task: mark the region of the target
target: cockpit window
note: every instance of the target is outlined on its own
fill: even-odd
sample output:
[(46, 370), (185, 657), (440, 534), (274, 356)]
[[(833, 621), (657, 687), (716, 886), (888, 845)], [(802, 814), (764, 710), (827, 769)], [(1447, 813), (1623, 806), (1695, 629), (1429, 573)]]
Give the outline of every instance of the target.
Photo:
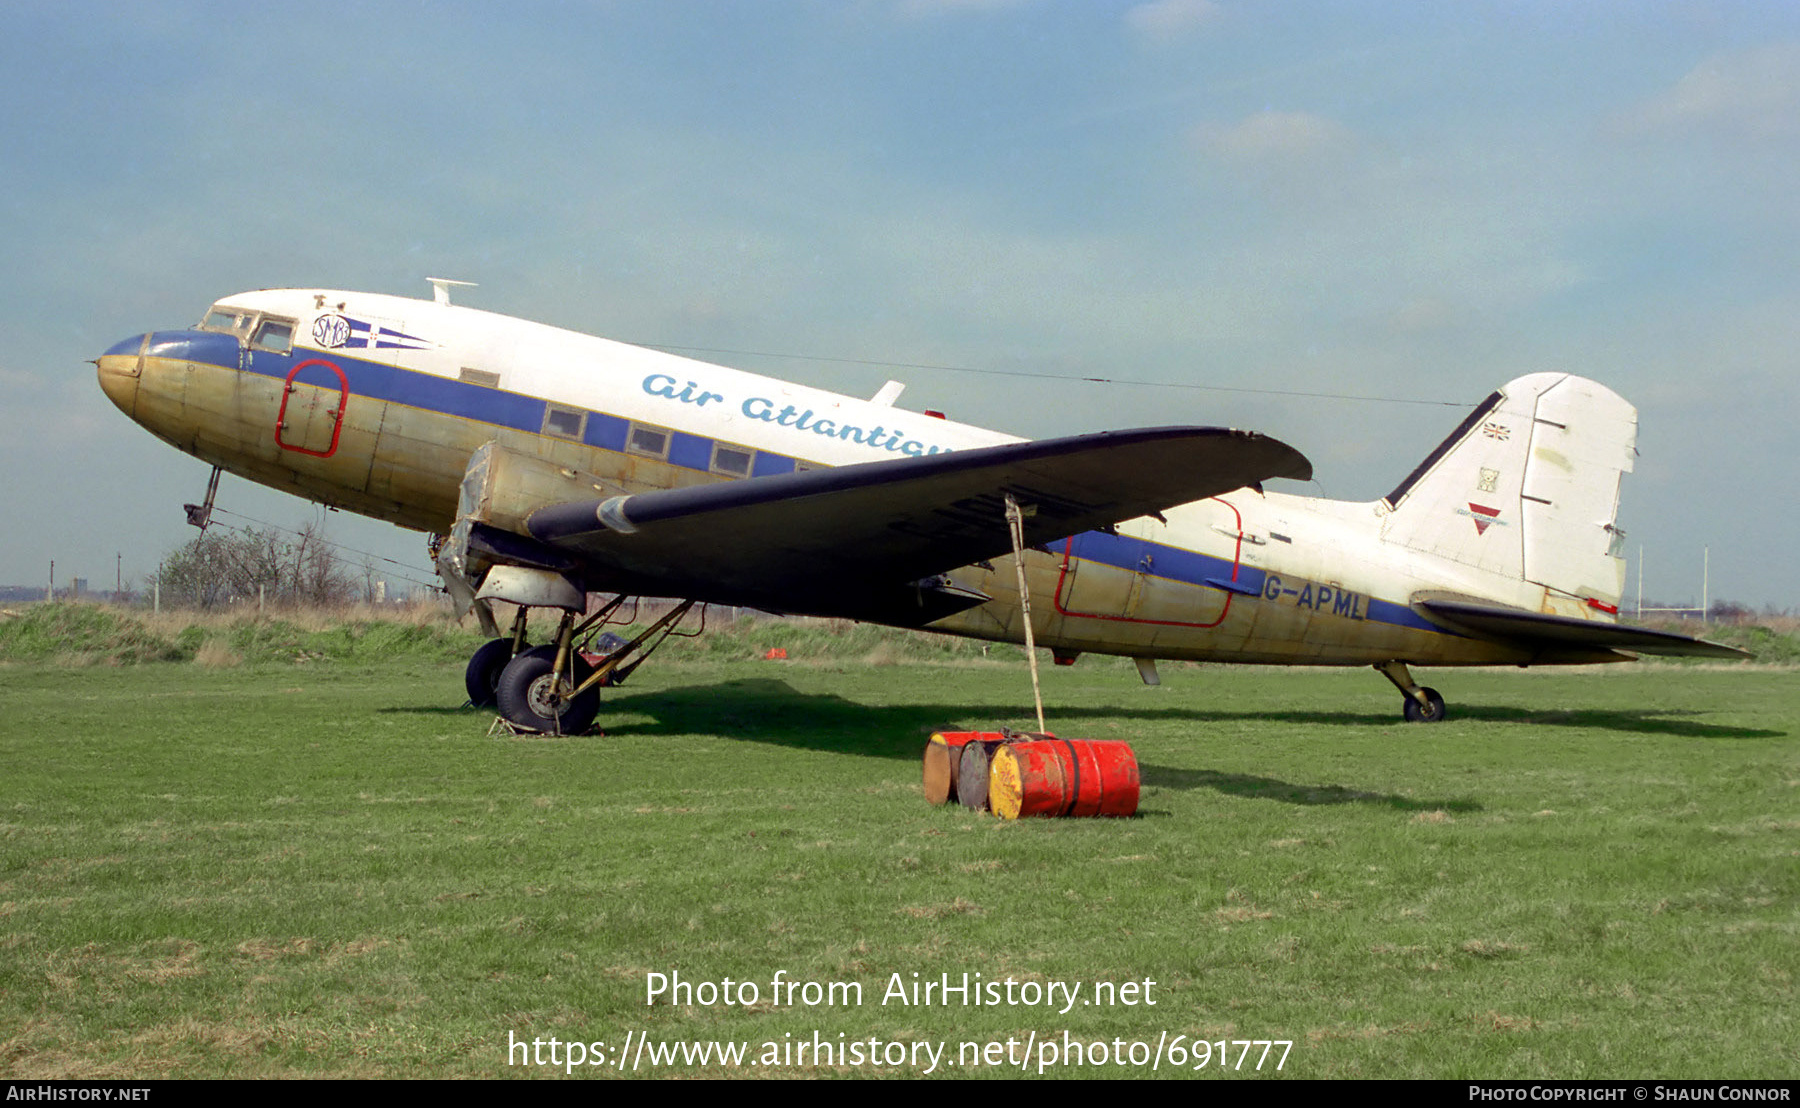
[(254, 313), (216, 306), (209, 311), (200, 325), (199, 330), (210, 331), (244, 336), (248, 331)]
[(287, 321), (269, 319), (261, 322), (258, 326), (251, 344), (255, 348), (281, 353), (289, 352), (292, 344), (293, 324)]

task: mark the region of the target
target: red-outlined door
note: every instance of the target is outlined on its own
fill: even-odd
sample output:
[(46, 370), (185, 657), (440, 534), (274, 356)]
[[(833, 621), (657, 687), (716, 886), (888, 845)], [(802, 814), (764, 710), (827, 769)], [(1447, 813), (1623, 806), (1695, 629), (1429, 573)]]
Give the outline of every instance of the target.
[(337, 449), (349, 393), (347, 377), (340, 367), (327, 359), (310, 359), (295, 365), (286, 377), (282, 401), (277, 420), (275, 436), (278, 445), (284, 449), (323, 458), (332, 456)]
[[(1111, 593), (1096, 585), (1084, 596), (1077, 592), (1077, 585), (1084, 571), (1092, 575), (1093, 565), (1083, 571), (1083, 561), (1075, 551), (1075, 536), (1065, 542), (1053, 603), (1057, 612), (1063, 616), (1134, 624), (1198, 628), (1213, 628), (1223, 622), (1230, 609), (1235, 588), (1218, 588), (1223, 597), (1216, 612), (1197, 612), (1193, 615), (1210, 615), (1210, 619), (1167, 619), (1147, 618), (1138, 614), (1149, 578), (1155, 575), (1154, 553), (1148, 553), (1134, 568), (1134, 575), (1129, 581), (1113, 580)], [(1235, 535), (1229, 581), (1236, 582), (1240, 571), (1243, 540), (1241, 512), (1229, 502), (1215, 497), (1209, 499), (1231, 510)], [(1111, 567), (1098, 567), (1103, 574)], [(1211, 596), (1201, 602), (1210, 604)]]

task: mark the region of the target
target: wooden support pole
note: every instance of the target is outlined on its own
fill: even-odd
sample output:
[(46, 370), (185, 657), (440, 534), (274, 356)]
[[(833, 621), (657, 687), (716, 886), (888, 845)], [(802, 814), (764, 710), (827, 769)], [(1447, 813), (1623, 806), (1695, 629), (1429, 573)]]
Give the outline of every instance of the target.
[(1015, 562), (1024, 628), (1024, 639), (1030, 670), (1039, 733), (1047, 732), (1042, 700), (1024, 557), (1023, 530), (1023, 512), (1013, 495), (1009, 493), (1005, 495), (1005, 512), (1010, 531)]

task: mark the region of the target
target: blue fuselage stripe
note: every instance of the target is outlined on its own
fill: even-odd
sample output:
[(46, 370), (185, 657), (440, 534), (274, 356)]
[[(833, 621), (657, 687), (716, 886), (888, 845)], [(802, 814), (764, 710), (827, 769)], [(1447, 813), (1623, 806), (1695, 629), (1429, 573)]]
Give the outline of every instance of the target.
[[(325, 352), (303, 349), (288, 354), (253, 349), (246, 355), (235, 336), (205, 331), (155, 332), (145, 352), (147, 356), (173, 358), (285, 380), (297, 361), (326, 357), (346, 374), (352, 394), (533, 434), (542, 434), (548, 401), (490, 387), (346, 356), (342, 351)], [(1216, 588), (1207, 578), (1233, 582), (1230, 591), (1261, 597), (1267, 577), (1265, 570), (1203, 553), (1137, 538), (1094, 531), (1074, 536), (1071, 554), (1078, 559), (1201, 587)], [(669, 463), (698, 472), (710, 472), (716, 440), (678, 430), (671, 435)], [(631, 421), (611, 414), (589, 411), (582, 442), (613, 452), (624, 452)], [(1368, 596), (1365, 619), (1442, 634), (1445, 630), (1423, 619), (1408, 606)], [(753, 460), (753, 478), (794, 472), (797, 459), (758, 449)], [(134, 353), (139, 339), (120, 344), (108, 353)]]
[(1264, 573), (1262, 569), (1234, 563), (1230, 560), (1133, 537), (1094, 531), (1076, 536), (1071, 551), (1074, 557), (1087, 561), (1194, 585), (1205, 585), (1208, 577), (1231, 579), (1235, 578), (1260, 595)]
[(1417, 614), (1410, 606), (1377, 598), (1371, 596), (1368, 600), (1367, 619), (1374, 621), (1444, 635), (1464, 637), (1432, 623)]

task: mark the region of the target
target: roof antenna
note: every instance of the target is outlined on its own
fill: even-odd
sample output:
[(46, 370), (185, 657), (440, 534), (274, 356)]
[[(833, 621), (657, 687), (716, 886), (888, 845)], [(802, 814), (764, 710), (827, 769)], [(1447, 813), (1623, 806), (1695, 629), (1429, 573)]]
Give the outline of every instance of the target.
[(448, 307), (451, 303), (449, 290), (452, 286), (459, 287), (478, 287), (476, 283), (458, 280), (433, 277), (428, 277), (427, 281), (433, 286), (435, 303)]

